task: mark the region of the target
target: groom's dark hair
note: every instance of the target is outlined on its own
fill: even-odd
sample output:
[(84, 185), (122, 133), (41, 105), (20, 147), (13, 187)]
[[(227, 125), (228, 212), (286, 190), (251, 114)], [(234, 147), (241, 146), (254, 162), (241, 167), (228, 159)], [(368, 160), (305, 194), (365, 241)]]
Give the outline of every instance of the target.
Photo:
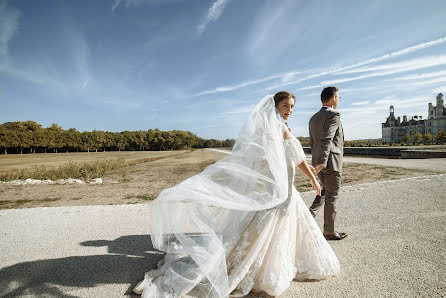
[(334, 86), (332, 86), (324, 88), (322, 92), (321, 93), (321, 99), (322, 103), (328, 102), (335, 94), (335, 93), (339, 91), (339, 89), (338, 88)]

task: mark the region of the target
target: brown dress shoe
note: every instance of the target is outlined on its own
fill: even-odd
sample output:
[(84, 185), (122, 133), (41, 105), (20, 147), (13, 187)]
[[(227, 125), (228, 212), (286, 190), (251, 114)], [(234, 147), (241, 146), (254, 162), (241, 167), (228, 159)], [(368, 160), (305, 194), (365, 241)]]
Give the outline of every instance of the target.
[(336, 232), (330, 235), (324, 235), (325, 239), (328, 240), (341, 240), (345, 238), (346, 236), (347, 238), (347, 233), (342, 233)]

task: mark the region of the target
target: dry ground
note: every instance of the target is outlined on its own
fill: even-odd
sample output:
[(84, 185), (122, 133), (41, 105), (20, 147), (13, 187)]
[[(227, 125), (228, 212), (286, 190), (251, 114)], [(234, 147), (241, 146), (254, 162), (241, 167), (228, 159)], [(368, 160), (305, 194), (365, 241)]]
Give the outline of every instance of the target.
[(178, 151), (124, 151), (120, 152), (114, 151), (100, 152), (62, 153), (56, 153), (58, 154), (51, 153), (43, 154), (45, 153), (31, 154), (16, 154), (0, 155), (0, 172), (7, 172), (13, 170), (19, 170), (42, 165), (49, 166), (56, 166), (70, 161), (79, 162), (87, 162), (111, 159), (123, 158), (128, 161), (134, 161), (149, 158), (159, 158), (183, 152), (187, 152), (190, 150), (180, 150)]
[[(56, 165), (68, 161), (89, 161), (122, 157), (129, 161), (155, 158), (161, 158), (154, 161), (140, 163), (135, 165), (116, 170), (103, 177), (104, 184), (98, 185), (79, 184), (63, 185), (16, 185), (0, 184), (0, 209), (61, 206), (103, 205), (126, 204), (133, 204), (155, 199), (163, 189), (173, 186), (201, 171), (209, 165), (226, 156), (224, 153), (202, 149), (189, 152), (109, 152), (87, 153), (71, 153), (0, 156), (0, 172), (37, 165), (48, 164)], [(344, 166), (342, 186), (382, 180), (397, 179), (403, 177), (418, 176), (439, 172), (430, 170), (413, 170), (404, 168), (346, 162)], [(306, 177), (298, 171), (296, 175), (295, 185), (299, 191), (306, 191), (311, 189), (311, 185)]]

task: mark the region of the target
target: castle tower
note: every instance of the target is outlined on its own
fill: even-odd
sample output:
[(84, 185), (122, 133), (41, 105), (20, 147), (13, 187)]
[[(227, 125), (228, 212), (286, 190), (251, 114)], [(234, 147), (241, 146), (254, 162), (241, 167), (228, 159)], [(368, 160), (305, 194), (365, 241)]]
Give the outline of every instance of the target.
[(444, 105), (443, 94), (441, 93), (439, 93), (436, 98), (436, 105), (434, 115), (435, 115), (434, 118), (437, 118), (442, 117), (443, 113)]
[(389, 110), (390, 112), (390, 116), (394, 116), (394, 107), (392, 106), (391, 105)]
[(442, 106), (444, 105), (443, 94), (441, 93), (439, 93), (436, 98), (437, 102), (437, 107)]

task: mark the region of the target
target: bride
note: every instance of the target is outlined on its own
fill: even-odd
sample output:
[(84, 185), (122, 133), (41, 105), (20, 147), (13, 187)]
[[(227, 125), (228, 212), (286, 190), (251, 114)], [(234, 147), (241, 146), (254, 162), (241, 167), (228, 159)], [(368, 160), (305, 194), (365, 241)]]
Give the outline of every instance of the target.
[(158, 264), (158, 268), (146, 272), (144, 280), (133, 289), (144, 297), (182, 297), (187, 294), (197, 297), (243, 297), (251, 291), (258, 292), (262, 291), (276, 297), (286, 290), (292, 280), (323, 279), (340, 272), (338, 260), (293, 184), (296, 166), (309, 178), (313, 187), (320, 194), (321, 188), (312, 172), (312, 167), (307, 164), (301, 144), (290, 132), (285, 122), (292, 114), (295, 102), (295, 95), (283, 91), (271, 96), (267, 96), (260, 101), (251, 113), (234, 146), (231, 154), (208, 167), (202, 172), (169, 189), (164, 190), (150, 206), (150, 230), (153, 247), (167, 253)]

